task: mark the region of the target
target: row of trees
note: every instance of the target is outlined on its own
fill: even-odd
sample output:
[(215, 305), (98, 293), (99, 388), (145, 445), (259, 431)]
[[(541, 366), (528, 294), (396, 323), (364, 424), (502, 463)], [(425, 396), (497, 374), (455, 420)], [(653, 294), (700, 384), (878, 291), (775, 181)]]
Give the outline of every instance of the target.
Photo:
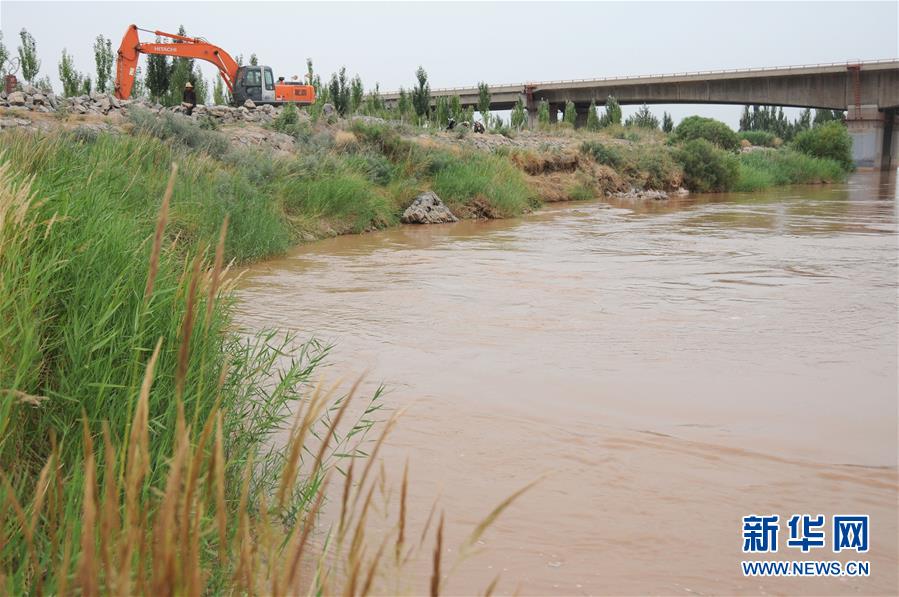
[(2, 33), (0, 31), (0, 77), (12, 73), (15, 69), (14, 61), (18, 64), (23, 80), (46, 92), (52, 91), (52, 86), (48, 77), (38, 78), (41, 62), (37, 55), (36, 43), (33, 37), (24, 27), (20, 32), (20, 44), (17, 49), (17, 59), (12, 57), (4, 43)]
[(63, 95), (70, 96), (88, 94), (93, 90), (102, 93), (111, 92), (114, 85), (114, 79), (112, 73), (114, 62), (111, 41), (100, 34), (95, 40), (93, 47), (95, 62), (95, 73), (96, 77), (93, 82), (91, 77), (76, 70), (72, 57), (64, 47), (62, 54), (58, 67), (58, 74), (63, 86)]
[[(173, 105), (181, 101), (181, 96), (185, 83), (190, 81), (194, 87), (199, 102), (205, 103), (208, 96), (207, 86), (202, 74), (193, 59), (175, 58), (159, 55), (148, 55), (146, 75), (142, 77), (140, 68), (137, 73), (132, 95), (136, 97), (147, 96), (166, 105)], [(111, 40), (100, 34), (95, 40), (93, 46), (95, 69), (93, 75), (80, 72), (76, 69), (73, 57), (64, 47), (58, 65), (58, 73), (64, 96), (88, 94), (92, 91), (108, 93), (113, 91), (114, 83), (113, 71), (115, 60)], [(20, 44), (17, 50), (19, 70), (24, 81), (47, 93), (53, 90), (48, 76), (39, 77), (42, 64), (38, 57), (36, 40), (24, 27), (20, 32)], [(12, 60), (0, 34), (0, 75), (4, 75), (13, 70)], [(219, 78), (213, 93), (217, 103), (225, 103), (228, 99)], [(179, 34), (185, 35), (184, 26), (179, 28)], [(254, 54), (250, 61), (257, 60)]]
[[(175, 105), (181, 102), (184, 88), (189, 81), (193, 86), (198, 104), (205, 104), (208, 100), (208, 87), (200, 69), (194, 59), (175, 57), (170, 59), (167, 55), (151, 55), (147, 56), (147, 69), (142, 88), (131, 94), (138, 97), (145, 93), (152, 100), (167, 106)], [(220, 81), (213, 90), (214, 99), (220, 100), (223, 104), (228, 100)], [(186, 31), (182, 24), (178, 30), (178, 35), (187, 36)], [(184, 43), (178, 40), (172, 40), (172, 43)], [(256, 59), (254, 54), (250, 59)], [(157, 38), (157, 43), (162, 40)], [(136, 81), (140, 78), (138, 74)]]
[[(138, 70), (132, 95), (136, 97), (146, 96), (165, 105), (174, 105), (180, 102), (185, 84), (189, 81), (193, 86), (199, 103), (207, 103), (209, 94), (206, 81), (194, 59), (148, 55), (145, 77)], [(462, 108), (460, 97), (438, 97), (431, 108), (431, 90), (426, 70), (420, 66), (415, 73), (416, 84), (408, 91), (401, 87), (398, 101), (391, 115), (420, 124), (430, 123), (443, 128), (451, 118), (459, 122), (473, 120), (473, 108)], [(318, 107), (329, 101), (342, 116), (359, 112), (384, 116), (388, 112), (380, 94), (378, 85), (366, 96), (362, 81), (358, 74), (350, 80), (344, 67), (332, 75), (326, 86), (314, 72), (312, 60), (307, 58), (307, 81), (315, 87)], [(786, 117), (782, 107), (746, 105), (740, 118), (739, 131), (767, 131), (786, 141), (792, 140), (798, 133), (817, 125), (843, 118), (843, 111), (835, 110), (805, 110), (794, 121)], [(99, 34), (93, 45), (95, 76), (77, 71), (72, 57), (64, 47), (57, 67), (65, 96), (88, 94), (93, 90), (103, 93), (112, 92), (114, 59), (111, 40)], [(34, 37), (24, 27), (20, 32), (20, 44), (17, 49), (18, 66), (25, 81), (47, 92), (53, 91), (48, 77), (39, 78), (41, 66)], [(622, 110), (615, 97), (609, 97), (601, 116), (594, 101), (588, 109), (586, 127), (591, 131), (622, 124)], [(662, 130), (667, 133), (673, 129), (673, 119), (664, 111), (661, 121), (644, 105), (624, 121), (625, 126)], [(478, 85), (478, 110), (485, 125), (490, 128), (506, 126), (502, 118), (490, 114), (491, 93), (488, 84), (481, 81)], [(518, 130), (527, 126), (527, 110), (520, 98), (511, 112), (510, 125)], [(225, 104), (231, 101), (220, 77), (216, 77), (212, 92), (213, 104)], [(0, 76), (11, 70), (13, 61), (0, 33)], [(545, 127), (550, 124), (550, 106), (545, 100), (538, 105), (538, 122)], [(574, 125), (577, 117), (574, 103), (569, 101), (564, 107), (562, 121)], [(252, 53), (248, 64), (258, 65), (258, 57)], [(236, 60), (243, 65), (243, 55), (238, 55)], [(178, 31), (179, 35), (186, 35), (182, 25)]]
[(751, 105), (745, 105), (740, 119), (739, 126), (739, 131), (756, 131), (769, 132), (786, 141), (790, 141), (798, 134), (813, 127), (833, 121), (843, 121), (843, 112), (839, 110), (816, 109), (813, 118), (811, 110), (807, 108), (801, 112), (798, 118), (791, 120), (784, 115), (783, 107)]

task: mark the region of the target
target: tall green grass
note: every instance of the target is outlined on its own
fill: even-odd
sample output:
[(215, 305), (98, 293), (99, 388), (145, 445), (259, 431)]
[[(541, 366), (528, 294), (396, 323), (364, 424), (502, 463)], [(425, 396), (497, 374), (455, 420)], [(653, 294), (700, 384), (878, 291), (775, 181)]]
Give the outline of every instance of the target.
[(478, 201), (484, 202), (488, 208), (481, 213), (493, 217), (507, 217), (519, 215), (535, 205), (536, 201), (521, 172), (506, 158), (491, 154), (470, 152), (459, 156), (453, 156), (434, 173), (432, 186), (434, 191), (442, 198), (451, 210), (470, 208), (482, 209), (475, 205)]
[(431, 188), (452, 210), (464, 215), (484, 217), (512, 217), (527, 212), (538, 204), (534, 191), (530, 188), (521, 170), (515, 166), (509, 156), (471, 150), (457, 152), (433, 147), (425, 147), (401, 137), (392, 126), (355, 121), (351, 128), (366, 148), (373, 149), (386, 156), (395, 167), (394, 181), (398, 178), (405, 180), (408, 186)]
[[(379, 390), (351, 417), (348, 408), (355, 389), (345, 396), (311, 389), (311, 384), (328, 348), (270, 332), (248, 339), (233, 334), (227, 255), (245, 258), (265, 243), (266, 228), (239, 221), (253, 212), (227, 211), (221, 221), (192, 226), (214, 199), (259, 201), (255, 208), (274, 204), (241, 171), (245, 166), (179, 150), (167, 139), (70, 135), (40, 136), (4, 133), (0, 164), (0, 594), (180, 594), (240, 593), (281, 595), (373, 592), (384, 550), (368, 549), (364, 539), (373, 490), (384, 482), (372, 470), (383, 435), (370, 450), (360, 450), (379, 407)], [(339, 527), (330, 534), (326, 553), (312, 548), (309, 538), (329, 484), (342, 460), (345, 477)], [(394, 552), (396, 570), (420, 547), (404, 541), (406, 482), (404, 478)], [(461, 546), (463, 558), (494, 518), (519, 494), (501, 503)], [(437, 528), (432, 594), (441, 588), (442, 521)], [(229, 232), (243, 224), (244, 240), (228, 249)], [(272, 435), (280, 431), (290, 436), (285, 446), (272, 447)], [(291, 169), (278, 164), (278, 180), (289, 179)], [(306, 181), (308, 173), (295, 164), (293, 174)]]
[[(157, 518), (167, 506), (159, 494), (176, 492), (186, 512), (198, 511), (189, 538), (195, 552), (185, 560), (207, 570), (205, 583), (218, 573), (209, 564), (213, 546), (223, 550), (230, 538), (203, 531), (212, 514), (235, 533), (240, 518), (260, 505), (277, 486), (287, 455), (266, 450), (273, 432), (289, 427), (290, 412), (303, 402), (308, 383), (328, 349), (267, 333), (253, 340), (241, 340), (231, 332), (230, 298), (225, 261), (226, 218), (219, 222), (215, 241), (205, 250), (206, 238), (190, 238), (172, 225), (178, 204), (192, 198), (190, 185), (206, 181), (206, 163), (185, 159), (176, 177), (165, 147), (146, 139), (97, 140), (88, 144), (63, 136), (43, 138), (6, 134), (0, 160), (0, 539), (0, 589), (13, 594), (65, 591), (75, 583), (87, 595), (100, 585), (114, 589), (166, 566), (142, 551), (157, 549), (146, 522)], [(335, 453), (355, 455), (355, 445), (370, 426), (377, 394), (357, 424), (336, 433), (330, 451), (319, 454), (317, 469), (292, 478), (281, 507), (299, 515), (310, 508)], [(206, 509), (171, 480), (176, 461), (187, 467), (177, 475), (201, 475), (200, 462), (207, 463), (206, 480), (218, 479), (219, 489), (207, 495)], [(329, 426), (327, 400), (309, 424)], [(95, 552), (105, 539), (116, 546), (116, 554)], [(141, 548), (141, 558), (121, 557), (121, 548)], [(249, 501), (241, 495), (242, 479), (251, 486)], [(149, 189), (161, 191), (154, 197), (140, 194)], [(102, 495), (103, 525), (97, 509)], [(285, 353), (296, 357), (282, 363)]]
[(580, 145), (580, 152), (591, 157), (596, 163), (609, 166), (625, 176), (631, 184), (644, 189), (673, 190), (681, 185), (683, 178), (681, 167), (675, 160), (670, 148), (660, 143), (653, 142), (642, 144), (614, 144), (597, 140), (587, 140)]
[(778, 186), (794, 184), (808, 184), (840, 182), (846, 179), (846, 171), (839, 162), (825, 158), (817, 158), (787, 149), (756, 151), (740, 154), (739, 159), (737, 180), (731, 188), (736, 191), (745, 192), (757, 191)]

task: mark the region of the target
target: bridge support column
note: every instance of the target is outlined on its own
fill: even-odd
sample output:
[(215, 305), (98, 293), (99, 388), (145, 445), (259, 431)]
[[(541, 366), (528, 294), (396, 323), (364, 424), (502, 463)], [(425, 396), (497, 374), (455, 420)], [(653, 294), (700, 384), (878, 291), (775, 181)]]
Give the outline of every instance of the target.
[(584, 106), (582, 105), (576, 105), (576, 113), (575, 128), (581, 128), (586, 127), (589, 110), (589, 105)]
[(891, 109), (884, 112), (884, 129), (882, 137), (881, 161), (880, 170), (889, 170), (899, 167), (899, 109)]
[(892, 140), (895, 135), (895, 114), (893, 110), (881, 111), (874, 105), (862, 105), (860, 109), (850, 105), (847, 112), (847, 127), (852, 140), (852, 157), (857, 169), (865, 170), (876, 169), (889, 169), (891, 162), (891, 157), (894, 152)]
[(527, 113), (527, 126), (531, 129), (536, 129), (538, 122), (538, 109), (536, 100), (533, 97), (533, 92), (529, 93), (522, 94), (523, 101), (525, 105)]

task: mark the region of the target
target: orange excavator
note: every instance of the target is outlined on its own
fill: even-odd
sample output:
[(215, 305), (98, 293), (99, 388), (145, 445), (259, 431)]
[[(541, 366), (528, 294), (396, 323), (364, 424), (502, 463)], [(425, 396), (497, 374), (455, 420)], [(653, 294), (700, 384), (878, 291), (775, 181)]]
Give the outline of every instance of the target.
[[(270, 67), (257, 65), (241, 66), (223, 49), (208, 42), (202, 38), (193, 38), (165, 32), (142, 29), (132, 24), (125, 33), (118, 52), (116, 69), (115, 96), (119, 99), (128, 99), (131, 94), (140, 54), (153, 54), (205, 60), (215, 65), (230, 93), (234, 104), (240, 106), (249, 99), (258, 104), (269, 104), (278, 105), (287, 103), (310, 104), (315, 101), (314, 87), (280, 79), (276, 82)], [(172, 40), (168, 43), (142, 43), (139, 38), (139, 30)]]

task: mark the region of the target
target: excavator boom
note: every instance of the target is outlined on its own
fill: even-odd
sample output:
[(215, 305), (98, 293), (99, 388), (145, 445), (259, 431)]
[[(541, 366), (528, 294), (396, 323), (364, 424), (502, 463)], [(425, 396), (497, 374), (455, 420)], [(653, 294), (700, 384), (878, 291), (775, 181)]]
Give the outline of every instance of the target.
[[(245, 96), (258, 102), (279, 103), (287, 102), (302, 103), (312, 103), (314, 99), (314, 89), (310, 86), (285, 85), (280, 83), (275, 87), (269, 67), (241, 67), (227, 51), (200, 38), (195, 38), (159, 31), (149, 31), (140, 29), (132, 23), (128, 28), (119, 47), (116, 70), (115, 96), (120, 99), (129, 99), (133, 87), (140, 54), (152, 54), (204, 60), (216, 66), (229, 91), (235, 99), (241, 99)], [(146, 31), (159, 37), (173, 40), (169, 43), (141, 43), (138, 31)], [(255, 69), (251, 73), (246, 69)], [(262, 97), (269, 94), (270, 98)], [(252, 97), (256, 93), (259, 97)]]
[(240, 65), (223, 49), (198, 38), (193, 38), (160, 31), (151, 31), (157, 36), (172, 39), (173, 43), (141, 43), (138, 34), (139, 28), (132, 23), (124, 35), (119, 49), (116, 72), (115, 94), (118, 99), (129, 99), (133, 85), (140, 53), (168, 55), (178, 57), (200, 59), (210, 62), (216, 66), (230, 92), (233, 91), (233, 85)]

